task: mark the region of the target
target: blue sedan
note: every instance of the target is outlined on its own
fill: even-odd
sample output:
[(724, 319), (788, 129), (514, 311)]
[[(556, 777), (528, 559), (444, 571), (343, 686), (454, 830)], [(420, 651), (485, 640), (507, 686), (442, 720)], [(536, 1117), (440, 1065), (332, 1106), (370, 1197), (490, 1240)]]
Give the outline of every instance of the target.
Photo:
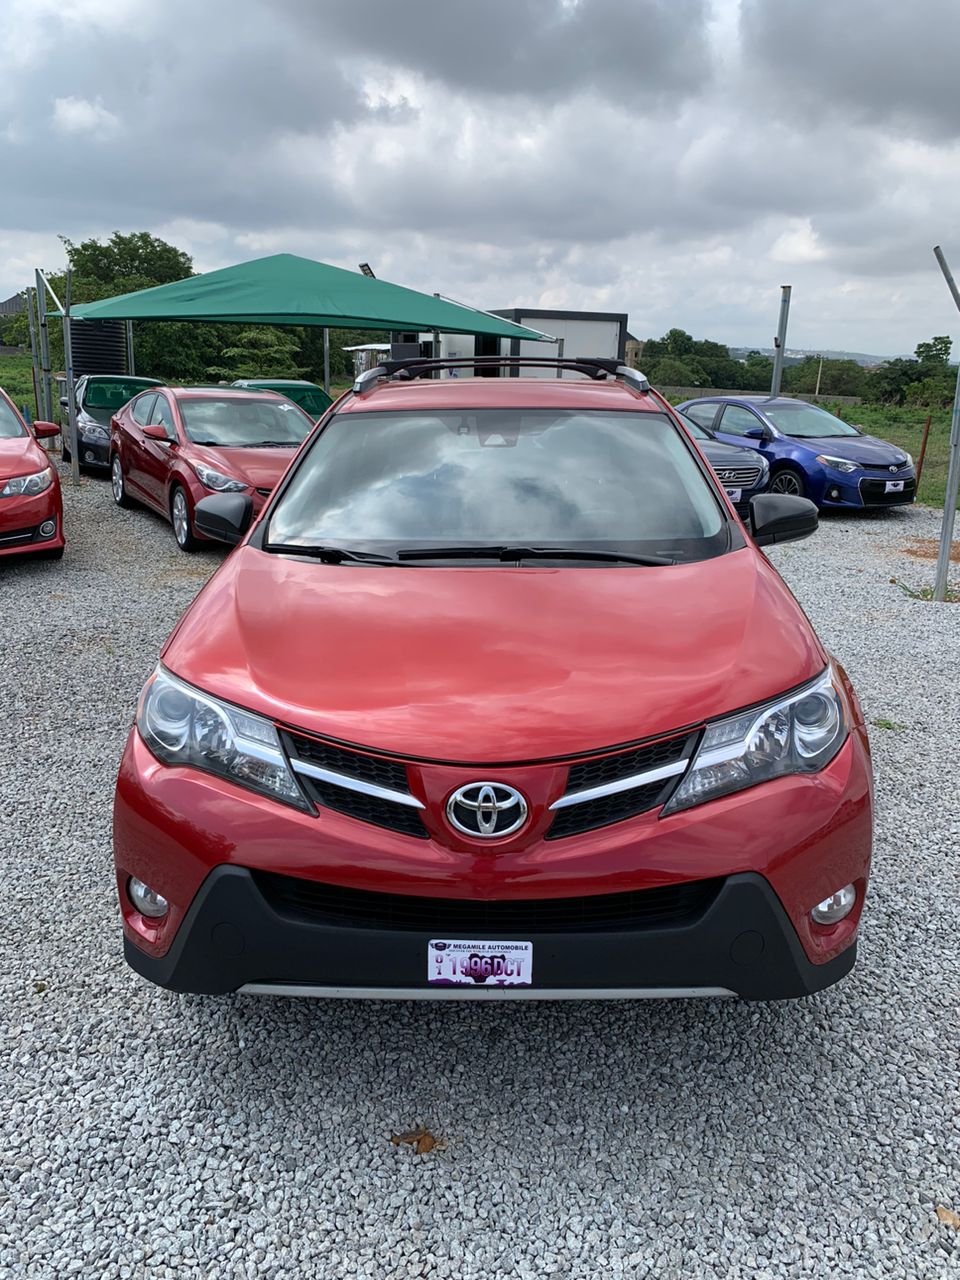
[(677, 408), (711, 432), (721, 441), (754, 448), (770, 465), (769, 491), (808, 497), (820, 507), (881, 507), (913, 503), (916, 496), (916, 476), (912, 457), (898, 447), (863, 432), (813, 404), (790, 398), (735, 397), (728, 396), (689, 400)]

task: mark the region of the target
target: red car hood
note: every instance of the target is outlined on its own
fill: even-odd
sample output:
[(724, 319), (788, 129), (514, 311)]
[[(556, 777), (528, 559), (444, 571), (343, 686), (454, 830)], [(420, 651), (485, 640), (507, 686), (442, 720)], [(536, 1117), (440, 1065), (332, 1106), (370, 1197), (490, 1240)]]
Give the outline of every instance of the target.
[(52, 464), (31, 435), (13, 438), (0, 438), (0, 477), (5, 479), (41, 470)]
[(262, 448), (226, 448), (191, 445), (189, 457), (242, 481), (254, 488), (273, 489), (298, 451), (296, 447)]
[(233, 553), (205, 587), (168, 642), (162, 658), (170, 670), (202, 689), (295, 727), (388, 752), (455, 763), (519, 762), (580, 753), (667, 732), (779, 694), (820, 672), (827, 660), (806, 618), (772, 567), (752, 547), (691, 566), (615, 568), (402, 567), (332, 566), (243, 547)]

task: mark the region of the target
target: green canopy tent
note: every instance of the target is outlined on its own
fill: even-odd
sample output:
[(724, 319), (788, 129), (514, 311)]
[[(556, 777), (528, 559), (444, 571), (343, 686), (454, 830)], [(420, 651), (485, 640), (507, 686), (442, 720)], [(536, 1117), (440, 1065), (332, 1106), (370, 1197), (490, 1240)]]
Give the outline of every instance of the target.
[(477, 309), (368, 276), (290, 254), (277, 254), (166, 284), (70, 308), (53, 313), (64, 317), (68, 407), (73, 459), (77, 458), (70, 320), (179, 321), (331, 327), (384, 331), (432, 331), (554, 342), (552, 336)]

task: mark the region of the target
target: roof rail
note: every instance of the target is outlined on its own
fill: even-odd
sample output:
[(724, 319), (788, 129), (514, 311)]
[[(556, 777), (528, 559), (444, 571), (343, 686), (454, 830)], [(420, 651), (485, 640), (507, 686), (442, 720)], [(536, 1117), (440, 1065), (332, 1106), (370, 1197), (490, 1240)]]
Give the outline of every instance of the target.
[(361, 395), (369, 391), (381, 379), (411, 380), (431, 375), (444, 369), (472, 368), (476, 369), (525, 367), (564, 370), (580, 373), (593, 380), (605, 380), (614, 376), (642, 394), (649, 391), (649, 382), (641, 372), (620, 363), (619, 359), (602, 357), (575, 357), (505, 356), (442, 358), (421, 357), (404, 360), (387, 360), (359, 375), (352, 388), (355, 394)]

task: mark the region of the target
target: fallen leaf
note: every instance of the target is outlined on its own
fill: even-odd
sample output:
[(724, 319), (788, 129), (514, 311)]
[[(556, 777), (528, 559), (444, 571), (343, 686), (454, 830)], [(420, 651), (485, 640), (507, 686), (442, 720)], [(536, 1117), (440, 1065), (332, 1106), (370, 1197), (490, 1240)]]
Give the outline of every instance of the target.
[(40, 993), (44, 992), (47, 988), (47, 984), (42, 981), (35, 981), (34, 986), (35, 992)]
[(936, 1208), (936, 1215), (940, 1222), (952, 1227), (956, 1230), (960, 1232), (960, 1215), (943, 1206), (939, 1205)]
[(399, 1134), (392, 1134), (390, 1140), (393, 1145), (398, 1146), (402, 1144), (412, 1145), (417, 1154), (425, 1154), (438, 1147), (438, 1139), (426, 1129), (417, 1129), (415, 1130), (405, 1131)]

